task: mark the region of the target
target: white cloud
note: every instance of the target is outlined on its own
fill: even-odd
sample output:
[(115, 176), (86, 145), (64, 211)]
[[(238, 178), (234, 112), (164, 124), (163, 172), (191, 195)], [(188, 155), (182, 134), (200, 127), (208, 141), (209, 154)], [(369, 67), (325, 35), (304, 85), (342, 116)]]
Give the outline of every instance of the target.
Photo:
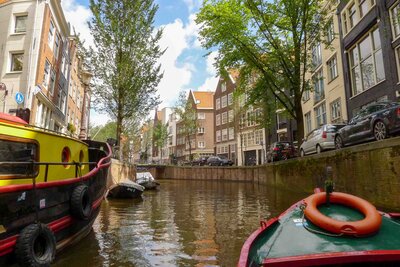
[(85, 40), (85, 47), (93, 46), (93, 38), (91, 34), (87, 22), (91, 19), (92, 14), (89, 8), (85, 6), (78, 4), (76, 0), (64, 0), (61, 2), (63, 8), (66, 19), (71, 25), (72, 35), (73, 33), (73, 28), (75, 28), (75, 31), (80, 34), (81, 39)]
[(208, 77), (205, 81), (199, 88), (200, 91), (215, 91), (219, 78), (220, 77), (216, 77), (217, 72), (213, 64), (215, 63), (215, 58), (218, 54), (217, 52), (213, 52), (208, 55), (206, 60), (207, 66), (206, 70), (210, 77)]
[(111, 120), (109, 116), (105, 114), (101, 114), (97, 112), (92, 109), (91, 108), (90, 115), (90, 124), (96, 126), (100, 125), (104, 125)]

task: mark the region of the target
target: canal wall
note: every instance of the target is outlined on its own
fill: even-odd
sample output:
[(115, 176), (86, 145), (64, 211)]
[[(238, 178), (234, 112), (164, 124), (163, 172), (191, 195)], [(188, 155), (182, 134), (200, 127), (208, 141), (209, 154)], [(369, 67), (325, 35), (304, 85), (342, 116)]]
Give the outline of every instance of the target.
[(125, 179), (128, 179), (134, 181), (136, 180), (136, 169), (134, 165), (129, 164), (125, 163), (121, 163), (121, 162), (115, 159), (112, 159), (111, 166), (110, 166), (107, 178), (107, 188), (108, 188), (114, 184), (118, 183)]
[(157, 179), (182, 179), (249, 182), (303, 192), (311, 193), (316, 186), (323, 187), (326, 174), (326, 167), (331, 166), (336, 190), (351, 193), (366, 199), (373, 203), (377, 206), (386, 209), (400, 210), (400, 137), (377, 142), (372, 142), (335, 151), (330, 151), (315, 155), (253, 167), (212, 167), (204, 166), (192, 167), (166, 166), (152, 167), (151, 171)]

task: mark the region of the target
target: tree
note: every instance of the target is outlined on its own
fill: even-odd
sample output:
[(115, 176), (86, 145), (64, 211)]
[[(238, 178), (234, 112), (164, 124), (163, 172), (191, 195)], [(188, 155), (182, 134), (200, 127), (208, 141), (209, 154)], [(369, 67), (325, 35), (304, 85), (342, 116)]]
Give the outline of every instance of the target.
[(323, 8), (330, 0), (323, 1), (317, 0), (275, 0), (271, 1), (257, 0), (205, 0), (196, 20), (200, 25), (200, 34), (203, 47), (210, 49), (217, 47), (219, 52), (216, 63), (219, 69), (236, 68), (241, 69), (241, 79), (248, 80), (257, 78), (250, 93), (254, 101), (271, 101), (270, 97), (258, 98), (254, 95), (266, 95), (267, 90), (277, 103), (279, 108), (284, 108), (289, 115), (297, 121), (297, 140), (301, 141), (304, 134), (303, 116), (301, 103), (303, 93), (310, 88), (305, 75), (313, 68), (309, 51), (310, 43), (319, 41), (321, 32), (324, 28), (327, 10)]
[(183, 129), (182, 133), (185, 137), (185, 143), (188, 144), (189, 150), (189, 158), (190, 162), (193, 159), (192, 154), (192, 143), (191, 145), (192, 136), (196, 133), (198, 126), (198, 122), (196, 118), (197, 113), (196, 106), (194, 102), (194, 98), (190, 98), (191, 91), (189, 94), (189, 97), (186, 97), (186, 93), (182, 91), (179, 95), (178, 101), (173, 109), (177, 115), (179, 119), (178, 123), (180, 124)]
[(120, 144), (125, 121), (137, 117), (142, 117), (157, 105), (159, 101), (156, 95), (156, 88), (161, 78), (160, 67), (157, 62), (159, 58), (164, 52), (160, 50), (158, 43), (162, 34), (161, 30), (154, 31), (153, 23), (158, 6), (153, 4), (153, 0), (132, 1), (128, 0), (90, 0), (90, 6), (93, 16), (89, 26), (94, 39), (95, 49), (90, 49), (90, 57), (94, 75), (93, 94), (95, 98), (95, 109), (106, 113), (116, 120), (116, 138)]
[(155, 126), (153, 130), (153, 141), (158, 149), (160, 150), (160, 158), (162, 161), (163, 153), (163, 147), (165, 146), (168, 136), (168, 130), (167, 125), (163, 124), (160, 122), (158, 122)]
[(92, 136), (92, 139), (96, 141), (99, 141), (106, 142), (108, 138), (115, 136), (116, 132), (116, 122), (109, 122), (103, 126), (102, 125), (93, 127), (91, 127), (90, 132), (90, 136)]

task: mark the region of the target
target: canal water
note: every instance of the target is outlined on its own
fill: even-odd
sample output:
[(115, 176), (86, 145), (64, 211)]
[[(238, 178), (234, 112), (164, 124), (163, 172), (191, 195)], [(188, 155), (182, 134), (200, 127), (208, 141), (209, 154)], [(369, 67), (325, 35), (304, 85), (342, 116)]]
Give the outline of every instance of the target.
[(270, 218), (279, 214), (306, 195), (269, 188), (263, 185), (244, 183), (206, 181), (163, 180), (159, 191), (145, 191), (142, 200), (109, 200), (103, 201), (100, 213), (89, 236), (76, 245), (58, 254), (54, 266), (62, 267), (86, 266), (84, 267), (113, 266), (123, 267), (128, 266), (142, 267), (151, 266), (225, 266), (229, 267), (236, 266), (242, 245), (248, 236), (259, 227), (259, 219)]

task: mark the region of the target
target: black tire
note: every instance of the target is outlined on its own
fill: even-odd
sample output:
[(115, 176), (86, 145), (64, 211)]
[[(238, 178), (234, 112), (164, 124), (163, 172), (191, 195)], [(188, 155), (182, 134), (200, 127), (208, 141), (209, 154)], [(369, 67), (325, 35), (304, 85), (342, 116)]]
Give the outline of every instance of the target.
[(84, 185), (80, 185), (75, 188), (74, 189), (71, 198), (71, 213), (76, 217), (79, 219), (86, 220), (89, 218), (92, 212), (92, 203), (88, 188), (88, 186)]
[(53, 233), (46, 225), (42, 224), (32, 224), (25, 227), (20, 233), (16, 245), (15, 254), (17, 262), (20, 266), (39, 267), (45, 267), (49, 266), (55, 258), (56, 250), (56, 241)]
[(341, 149), (344, 145), (343, 146), (343, 141), (340, 135), (337, 135), (335, 138), (335, 149)]
[(378, 141), (386, 139), (388, 134), (387, 133), (387, 128), (383, 121), (376, 121), (373, 128), (373, 132), (375, 140)]

